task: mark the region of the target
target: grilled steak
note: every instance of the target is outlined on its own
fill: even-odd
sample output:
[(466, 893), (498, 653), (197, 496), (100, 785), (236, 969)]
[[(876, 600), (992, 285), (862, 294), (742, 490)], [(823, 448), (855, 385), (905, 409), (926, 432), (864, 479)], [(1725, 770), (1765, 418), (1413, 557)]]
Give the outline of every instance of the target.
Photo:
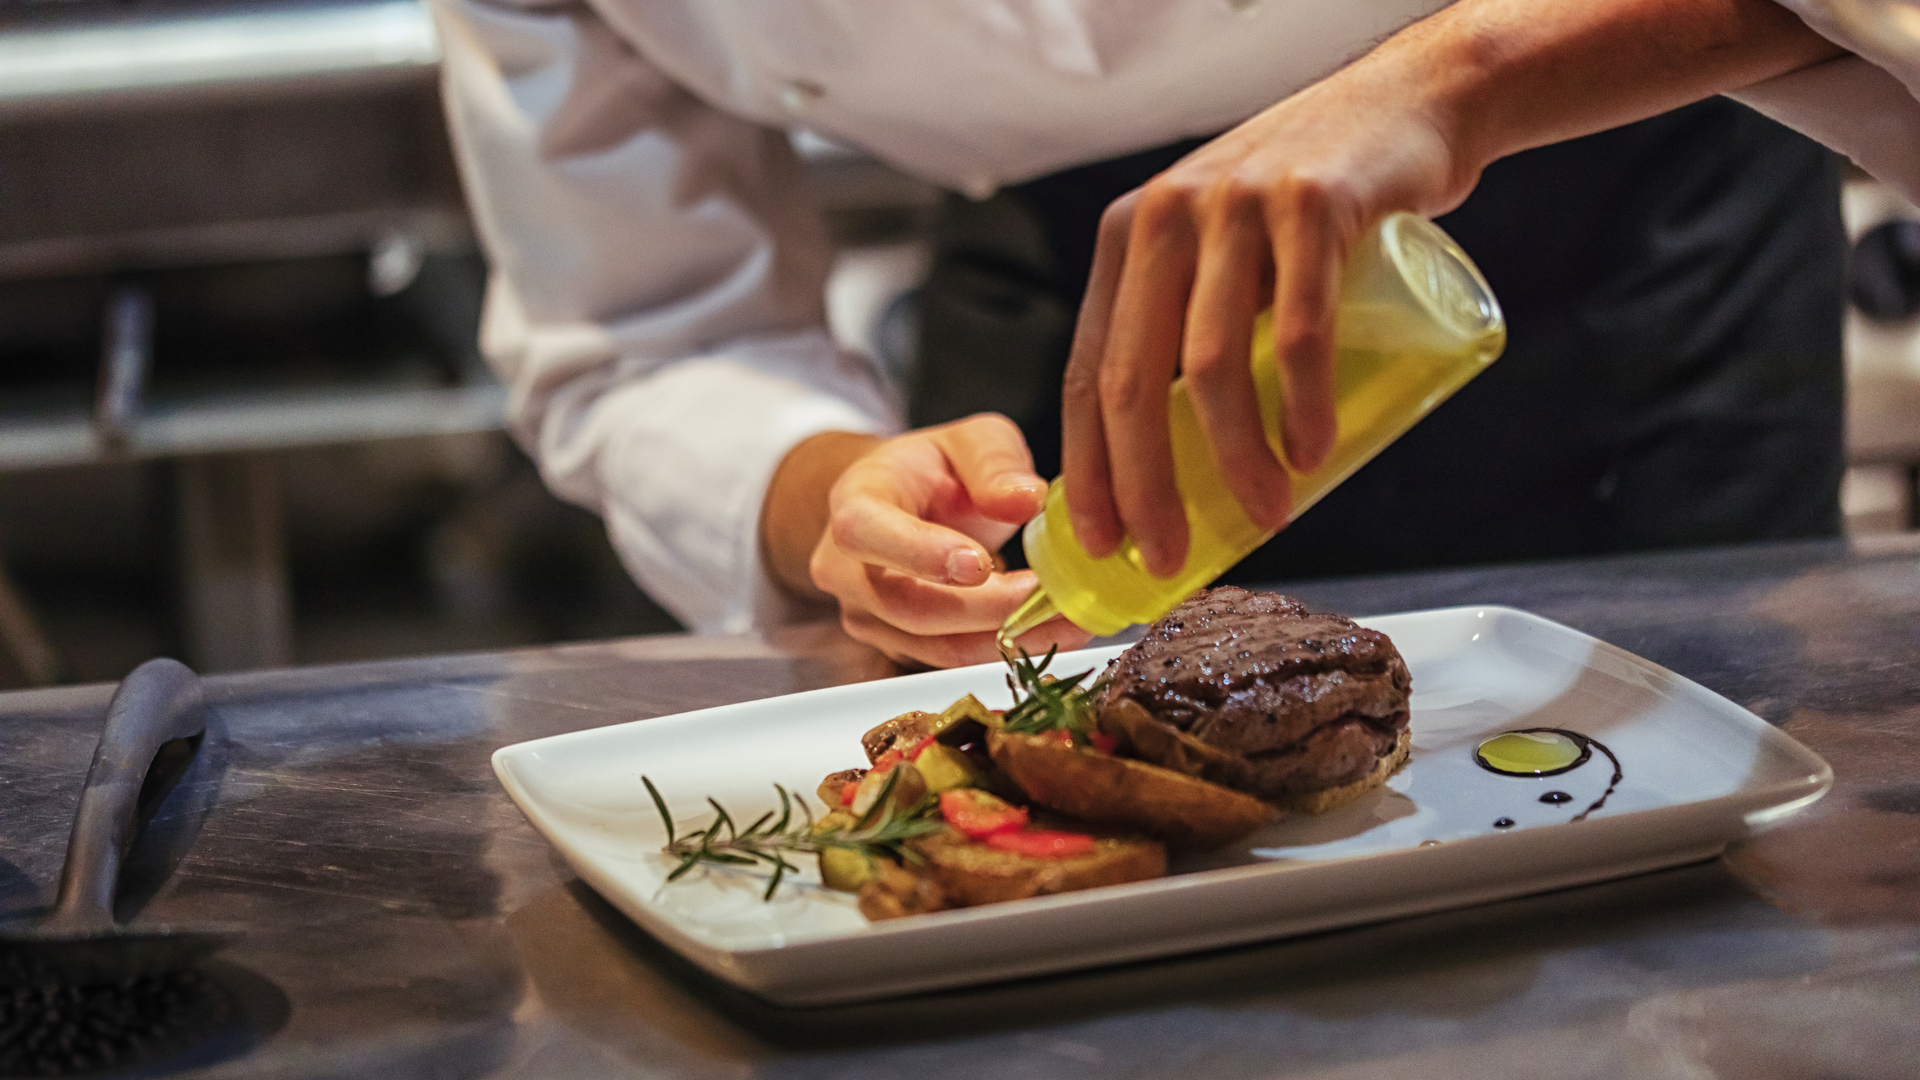
[(1137, 732), (1129, 741), (1141, 757), (1276, 803), (1386, 775), (1382, 762), (1404, 748), (1411, 675), (1389, 638), (1335, 614), (1312, 614), (1292, 598), (1227, 586), (1202, 592), (1167, 615), (1108, 669), (1107, 703), (1128, 699), (1144, 707), (1165, 733)]

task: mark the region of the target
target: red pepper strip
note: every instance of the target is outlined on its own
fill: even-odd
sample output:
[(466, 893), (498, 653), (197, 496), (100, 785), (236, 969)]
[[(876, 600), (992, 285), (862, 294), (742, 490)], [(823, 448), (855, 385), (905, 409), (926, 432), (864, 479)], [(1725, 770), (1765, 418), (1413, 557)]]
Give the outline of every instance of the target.
[(972, 838), (978, 839), (1020, 829), (1026, 826), (1029, 817), (1027, 808), (1011, 805), (986, 792), (970, 788), (958, 788), (939, 793), (939, 803), (942, 816), (948, 824)]
[(1095, 842), (1093, 837), (1082, 834), (1048, 830), (1028, 830), (1016, 832), (1006, 832), (988, 836), (984, 840), (985, 845), (993, 849), (1031, 857), (1062, 859), (1089, 854), (1094, 850)]
[(872, 771), (884, 772), (902, 761), (912, 761), (938, 738), (930, 735), (913, 744), (904, 751), (896, 747), (883, 752), (872, 764)]
[(1116, 752), (1119, 745), (1116, 738), (1096, 731), (1089, 733), (1088, 738), (1091, 745), (1102, 752), (1110, 755)]
[(855, 780), (845, 784), (841, 789), (839, 803), (840, 807), (851, 807), (856, 796), (859, 785), (859, 780)]
[(937, 735), (929, 735), (915, 743), (905, 754), (905, 759), (909, 761), (916, 761), (923, 752), (937, 741)]

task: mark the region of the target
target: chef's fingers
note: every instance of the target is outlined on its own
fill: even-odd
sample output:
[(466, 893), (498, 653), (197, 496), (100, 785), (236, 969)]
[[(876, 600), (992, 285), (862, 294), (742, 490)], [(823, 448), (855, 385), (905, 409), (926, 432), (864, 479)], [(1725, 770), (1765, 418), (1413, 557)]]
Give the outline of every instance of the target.
[(1100, 375), (1108, 338), (1108, 328), (1123, 270), (1137, 191), (1119, 198), (1102, 213), (1088, 284), (1077, 321), (1063, 388), (1062, 473), (1065, 499), (1076, 540), (1090, 553), (1101, 558), (1116, 551), (1124, 535), (1113, 496), (1109, 452), (1101, 414)]
[(1283, 386), (1282, 440), (1288, 462), (1302, 473), (1317, 467), (1331, 450), (1337, 433), (1333, 396), (1335, 309), (1344, 257), (1358, 226), (1344, 228), (1338, 220), (1332, 195), (1324, 184), (1296, 177), (1268, 205), (1268, 228), (1274, 244), (1273, 259), (1276, 272), (1273, 327)]
[(827, 536), (831, 546), (852, 560), (891, 570), (933, 583), (975, 587), (987, 581), (993, 566), (992, 554), (983, 544), (962, 532), (924, 519), (906, 506), (881, 482), (850, 476), (834, 492)]
[(1016, 524), (1025, 522), (1039, 511), (1046, 495), (1046, 484), (1034, 471), (1032, 457), (1020, 429), (1006, 416), (985, 412), (935, 429), (934, 434), (972, 503), (971, 512), (995, 521)]
[(981, 585), (963, 588), (940, 586), (869, 565), (865, 569), (867, 601), (856, 605), (917, 636), (998, 629), (1010, 613), (1036, 588), (1037, 578), (1029, 571), (995, 572)]
[[(914, 635), (864, 612), (849, 611), (843, 614), (842, 625), (849, 635), (880, 650), (897, 661), (903, 659), (933, 667), (944, 668), (999, 661), (1001, 657), (996, 642), (997, 630), (935, 635)], [(1018, 645), (1035, 657), (1056, 646), (1064, 651), (1081, 647), (1089, 640), (1089, 635), (1064, 619), (1055, 619), (1018, 638)]]
[(1231, 175), (1214, 184), (1203, 222), (1197, 271), (1186, 322), (1181, 374), (1215, 462), (1228, 487), (1252, 521), (1263, 529), (1277, 529), (1286, 522), (1290, 489), (1289, 477), (1267, 443), (1249, 360), (1253, 328), (1258, 308), (1265, 298), (1271, 246), (1266, 234), (1260, 188)]
[(1109, 454), (1113, 494), (1124, 528), (1136, 542), (1149, 570), (1160, 577), (1172, 576), (1185, 561), (1188, 540), (1186, 522), (1173, 470), (1167, 403), (1169, 385), (1174, 378), (1195, 266), (1195, 224), (1189, 185), (1164, 174), (1140, 190), (1099, 378), (1101, 418)]
[(920, 636), (997, 630), (1012, 611), (1029, 595), (1038, 582), (1030, 571), (996, 572), (982, 585), (962, 588), (936, 585), (906, 575), (829, 552), (816, 562), (816, 583), (839, 600), (843, 614), (859, 612), (876, 617), (909, 634)]

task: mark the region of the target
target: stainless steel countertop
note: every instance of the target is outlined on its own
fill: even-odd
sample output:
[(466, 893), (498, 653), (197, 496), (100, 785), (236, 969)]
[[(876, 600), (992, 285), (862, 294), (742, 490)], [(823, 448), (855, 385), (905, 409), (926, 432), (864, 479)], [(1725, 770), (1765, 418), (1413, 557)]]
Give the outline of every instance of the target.
[[(784, 1011), (695, 973), (584, 888), (505, 798), (487, 764), (494, 748), (531, 737), (889, 674), (888, 664), (825, 627), (756, 639), (663, 638), (214, 678), (214, 737), (143, 840), (127, 904), (140, 922), (233, 923), (246, 934), (223, 958), (228, 985), (254, 987), (247, 1013), (258, 1034), (210, 1048), (184, 1068), (206, 1076), (846, 1077), (1404, 1077), (1910, 1078), (1920, 1074), (1920, 543), (1869, 549), (1799, 544), (1317, 583), (1293, 589), (1311, 603), (1359, 614), (1467, 603), (1511, 603), (1587, 631), (1693, 678), (1782, 726), (1834, 764), (1837, 786), (1814, 810), (1710, 863), (1477, 908), (1183, 958), (848, 1008)], [(0, 919), (26, 916), (50, 902), (72, 809), (110, 687), (0, 694)]]

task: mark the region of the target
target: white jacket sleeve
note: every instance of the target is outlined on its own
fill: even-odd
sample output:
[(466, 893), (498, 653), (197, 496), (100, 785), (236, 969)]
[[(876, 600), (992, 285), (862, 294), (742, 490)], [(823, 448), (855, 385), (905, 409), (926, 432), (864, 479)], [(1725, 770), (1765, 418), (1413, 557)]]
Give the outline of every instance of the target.
[(433, 0), (444, 49), (444, 96), (466, 187), (492, 272), (481, 346), (509, 387), (509, 425), (556, 494), (602, 513), (620, 558), (643, 588), (697, 632), (732, 632), (783, 621), (795, 612), (760, 564), (759, 508), (773, 470), (792, 445), (823, 430), (889, 432), (900, 427), (899, 410), (867, 362), (838, 352), (823, 326), (823, 287), (829, 254), (824, 229), (785, 134), (718, 112), (673, 83), (584, 5)]
[(1920, 104), (1906, 85), (1887, 70), (1858, 56), (1839, 57), (1770, 79), (1727, 95), (1849, 157), (1861, 168), (1899, 191), (1907, 200), (1920, 203)]
[(1920, 202), (1920, 99), (1920, 67), (1911, 57), (1887, 50), (1877, 42), (1859, 38), (1837, 14), (1830, 0), (1777, 0), (1818, 33), (1852, 53), (1756, 84), (1727, 95), (1851, 158), (1860, 167), (1902, 193), (1910, 201)]

